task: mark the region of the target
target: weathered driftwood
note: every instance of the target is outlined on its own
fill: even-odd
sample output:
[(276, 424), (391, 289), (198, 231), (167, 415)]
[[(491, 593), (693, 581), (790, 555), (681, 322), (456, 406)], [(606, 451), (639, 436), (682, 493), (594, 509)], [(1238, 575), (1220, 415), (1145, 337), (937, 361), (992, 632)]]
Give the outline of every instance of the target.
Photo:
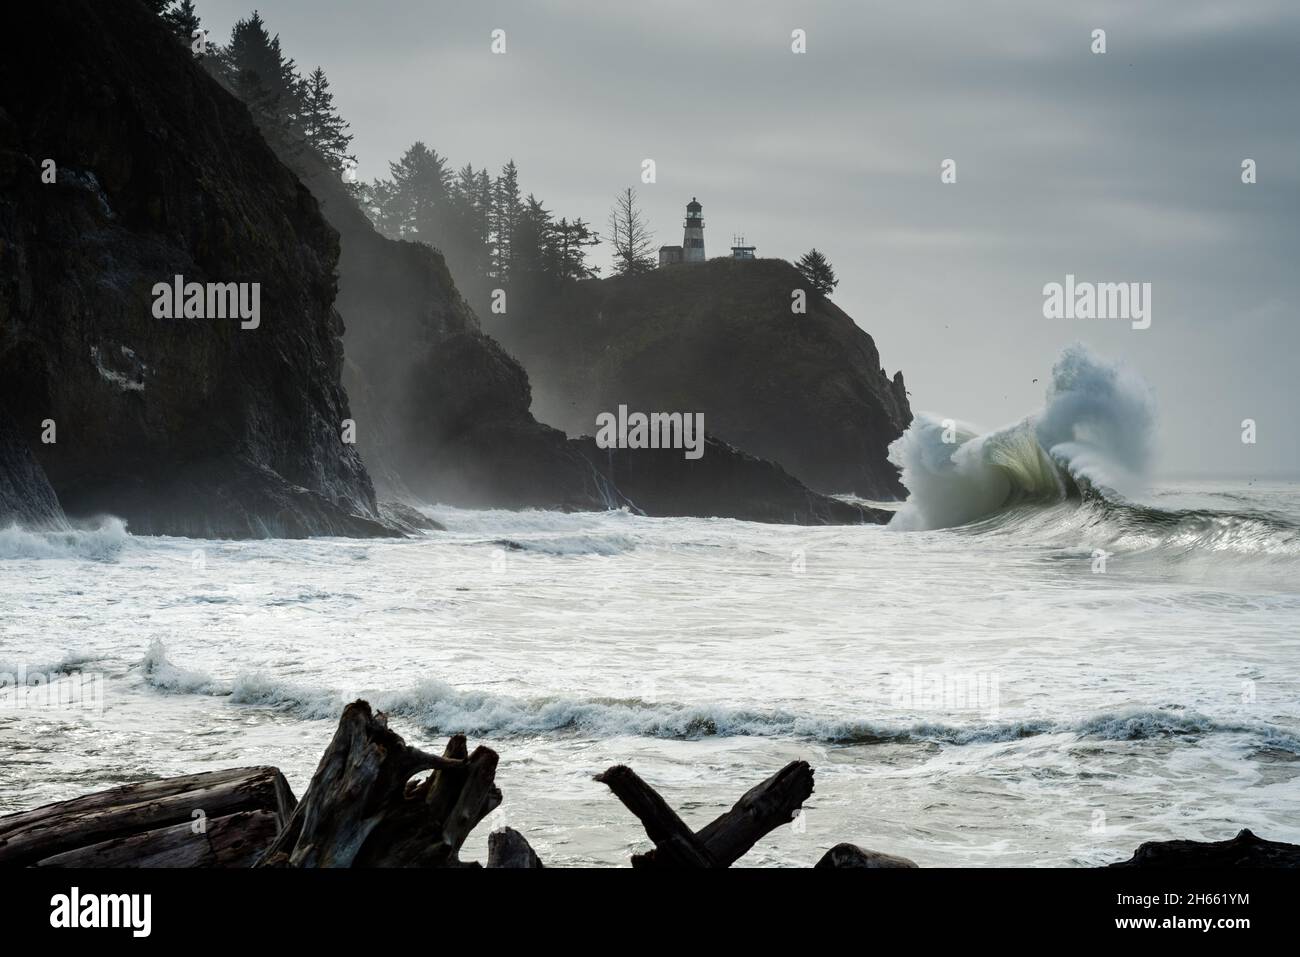
[(632, 857), (633, 867), (690, 867), (727, 868), (750, 850), (758, 840), (777, 827), (790, 822), (813, 790), (813, 769), (805, 762), (796, 760), (749, 791), (730, 809), (698, 832), (692, 832), (657, 792), (626, 766), (617, 765), (596, 776), (595, 780), (605, 784), (641, 822), (656, 849)]
[(917, 864), (909, 859), (880, 852), (864, 849), (850, 843), (840, 843), (828, 850), (814, 867), (819, 868), (864, 868), (868, 869), (887, 868), (918, 868)]
[(544, 866), (524, 837), (519, 832), (507, 827), (491, 833), (488, 840), (488, 855), (487, 868), (523, 868), (538, 869)]
[(1258, 837), (1247, 829), (1242, 829), (1233, 839), (1216, 842), (1200, 842), (1188, 840), (1175, 840), (1143, 843), (1129, 860), (1110, 864), (1109, 867), (1178, 868), (1300, 868), (1300, 845), (1265, 840)]
[[(289, 819), (297, 801), (277, 768), (260, 767), (224, 770), (127, 785), (0, 818), (0, 866), (28, 866), (83, 849), (90, 855), (81, 859), (86, 866), (100, 863), (89, 851), (98, 846), (105, 855), (118, 853), (115, 842), (141, 837), (132, 847), (142, 848), (147, 842), (142, 836), (152, 833), (155, 837), (180, 824), (195, 846), (191, 850), (201, 858), (211, 851), (211, 842), (193, 825), (247, 812), (264, 812), (272, 816), (278, 828)], [(174, 835), (168, 835), (170, 853), (177, 853)], [(105, 859), (103, 866), (116, 866), (115, 862)], [(223, 848), (220, 857), (224, 858), (230, 849)]]
[[(497, 754), (483, 746), (468, 755), (464, 736), (453, 736), (441, 757), (411, 747), (387, 726), (385, 715), (373, 713), (368, 703), (359, 700), (347, 706), (305, 794), (283, 831), (257, 866), (296, 867), (422, 867), (461, 866), (457, 852), (470, 831), (502, 801), (494, 782)], [(412, 776), (427, 769), (434, 772), (424, 781), (412, 781)]]
[(270, 845), (280, 830), (281, 823), (276, 814), (260, 810), (240, 813), (153, 830), (88, 846), (48, 857), (37, 862), (37, 867), (186, 868), (250, 868)]

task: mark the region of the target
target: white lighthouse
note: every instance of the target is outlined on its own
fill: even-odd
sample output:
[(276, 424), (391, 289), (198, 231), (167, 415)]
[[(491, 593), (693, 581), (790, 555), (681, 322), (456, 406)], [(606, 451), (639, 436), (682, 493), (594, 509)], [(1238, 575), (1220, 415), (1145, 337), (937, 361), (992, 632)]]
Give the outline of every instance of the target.
[(687, 206), (687, 211), (684, 227), (683, 254), (683, 262), (705, 262), (705, 251), (703, 233), (704, 222), (702, 218), (702, 206), (694, 196)]

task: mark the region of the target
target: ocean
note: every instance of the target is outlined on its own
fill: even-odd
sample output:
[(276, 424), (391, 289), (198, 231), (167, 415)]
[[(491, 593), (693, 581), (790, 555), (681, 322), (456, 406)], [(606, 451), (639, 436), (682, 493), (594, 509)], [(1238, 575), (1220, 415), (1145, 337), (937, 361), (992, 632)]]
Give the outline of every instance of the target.
[[(483, 860), (488, 830), (505, 824), (522, 831), (548, 865), (619, 864), (648, 844), (636, 820), (591, 776), (618, 762), (630, 765), (698, 828), (788, 761), (805, 758), (816, 770), (816, 789), (802, 816), (757, 844), (744, 865), (808, 865), (841, 840), (911, 858), (923, 866), (1095, 865), (1126, 858), (1145, 839), (1227, 839), (1243, 826), (1273, 840), (1300, 842), (1300, 488), (1293, 483), (1160, 483), (1137, 495), (1084, 487), (1083, 494), (1022, 500), (956, 528), (924, 528), (922, 495), (891, 526), (797, 527), (629, 514), (424, 510), (448, 529), (407, 540), (208, 541), (133, 536), (113, 518), (75, 532), (0, 531), (0, 672), (15, 675), (0, 692), (0, 814), (144, 778), (244, 765), (278, 765), (301, 796), (345, 702), (362, 696), (387, 712), (398, 733), (432, 751), (453, 731), (499, 751), (503, 805), (467, 842), (464, 858)], [(53, 706), (51, 687), (83, 689), (82, 701)]]

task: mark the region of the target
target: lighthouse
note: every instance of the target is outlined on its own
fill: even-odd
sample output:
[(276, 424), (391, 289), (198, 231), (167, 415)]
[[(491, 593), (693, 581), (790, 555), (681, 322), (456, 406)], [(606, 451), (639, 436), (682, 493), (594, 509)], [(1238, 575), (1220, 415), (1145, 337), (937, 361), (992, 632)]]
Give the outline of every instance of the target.
[(684, 226), (683, 255), (683, 262), (705, 262), (705, 251), (703, 233), (704, 222), (702, 218), (702, 206), (694, 196), (686, 208), (687, 210)]

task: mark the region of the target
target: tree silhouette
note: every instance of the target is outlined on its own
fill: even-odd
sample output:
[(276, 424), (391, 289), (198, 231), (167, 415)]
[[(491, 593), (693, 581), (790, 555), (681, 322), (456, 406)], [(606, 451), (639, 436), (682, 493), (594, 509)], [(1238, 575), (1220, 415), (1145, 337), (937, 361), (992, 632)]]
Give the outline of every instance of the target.
[(609, 218), (609, 230), (610, 242), (614, 249), (614, 274), (619, 275), (639, 275), (652, 269), (656, 266), (651, 254), (653, 234), (646, 225), (642, 214), (636, 204), (636, 192), (628, 187), (624, 192), (617, 194)]
[(796, 266), (798, 270), (813, 289), (824, 296), (828, 296), (838, 284), (838, 280), (830, 263), (821, 252), (813, 248), (798, 260)]
[(514, 261), (513, 239), (523, 208), (518, 182), (518, 170), (512, 158), (502, 169), (501, 173), (494, 183), (491, 222), (493, 245), (493, 277), (502, 282), (509, 281)]
[(188, 48), (192, 43), (194, 31), (201, 29), (201, 22), (196, 10), (193, 0), (181, 0), (162, 14), (162, 18)]
[(398, 225), (399, 236), (414, 238), (440, 248), (445, 234), (445, 226), (450, 219), (449, 175), (446, 159), (418, 140), (406, 151), (398, 162), (389, 164), (392, 179), (389, 197), (392, 218)]
[(299, 76), (294, 61), (283, 54), (278, 35), (271, 37), (261, 16), (255, 11), (248, 18), (237, 22), (233, 28), (230, 41), (222, 55), (230, 71), (236, 91), (248, 106), (281, 130), (289, 131), (298, 126), (302, 110), (303, 82)]
[(591, 229), (589, 224), (578, 218), (571, 222), (563, 217), (555, 226), (557, 249), (556, 261), (559, 280), (579, 280), (599, 277), (600, 267), (588, 267), (585, 261), (587, 247), (594, 246), (600, 242), (598, 234)]
[(356, 158), (347, 151), (353, 137), (347, 132), (349, 124), (339, 116), (333, 104), (333, 94), (323, 69), (318, 66), (309, 76), (303, 87), (301, 124), (305, 140), (319, 155), (337, 171), (342, 172), (346, 162)]

